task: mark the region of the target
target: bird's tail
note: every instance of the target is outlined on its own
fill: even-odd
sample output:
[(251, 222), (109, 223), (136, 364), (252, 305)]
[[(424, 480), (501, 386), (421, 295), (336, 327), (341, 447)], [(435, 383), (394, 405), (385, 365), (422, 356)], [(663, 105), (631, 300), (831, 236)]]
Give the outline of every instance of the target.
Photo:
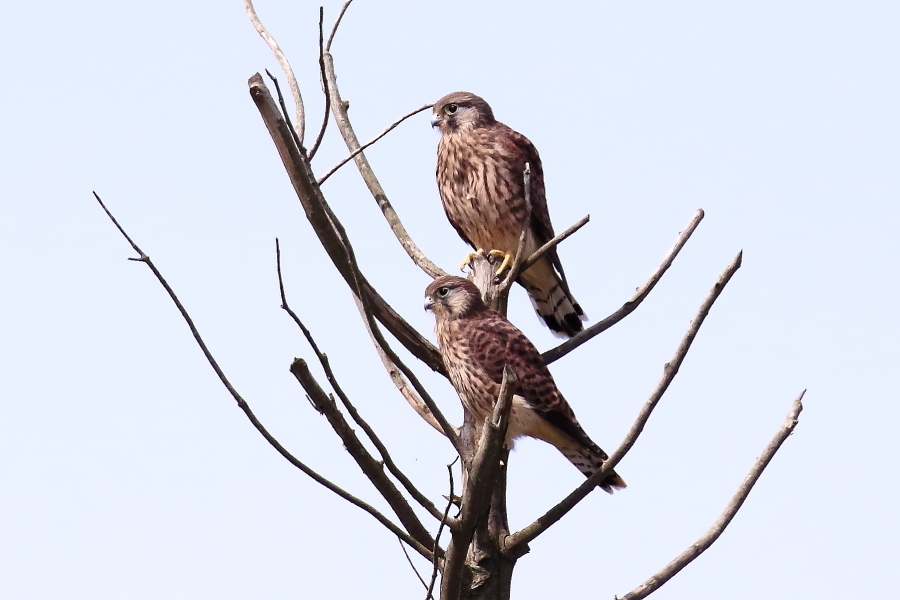
[(520, 276), (520, 281), (528, 292), (535, 310), (551, 331), (558, 337), (572, 337), (584, 329), (583, 322), (587, 317), (582, 309), (569, 291), (565, 283), (553, 267), (551, 262), (544, 257), (536, 263)]
[[(590, 477), (600, 469), (609, 456), (598, 447), (589, 451), (583, 448), (577, 450), (568, 448), (560, 450), (569, 461), (573, 463), (586, 477)], [(627, 486), (623, 479), (614, 470), (597, 485), (611, 495), (614, 490), (627, 488)]]

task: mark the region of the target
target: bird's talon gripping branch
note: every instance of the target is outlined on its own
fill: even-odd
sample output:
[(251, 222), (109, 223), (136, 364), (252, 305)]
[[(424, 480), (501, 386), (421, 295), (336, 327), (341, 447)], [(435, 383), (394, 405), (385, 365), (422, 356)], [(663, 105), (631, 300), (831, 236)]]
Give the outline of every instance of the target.
[[(485, 256), (485, 250), (480, 248), (474, 252), (470, 252), (465, 255), (464, 260), (460, 263), (459, 267), (461, 271), (464, 271), (467, 266), (471, 268), (473, 259), (478, 255)], [(491, 252), (496, 252), (492, 250)]]
[(490, 250), (488, 255), (491, 259), (498, 258), (502, 258), (502, 262), (495, 272), (497, 276), (501, 275), (511, 264), (513, 259), (513, 255), (512, 253), (499, 250)]

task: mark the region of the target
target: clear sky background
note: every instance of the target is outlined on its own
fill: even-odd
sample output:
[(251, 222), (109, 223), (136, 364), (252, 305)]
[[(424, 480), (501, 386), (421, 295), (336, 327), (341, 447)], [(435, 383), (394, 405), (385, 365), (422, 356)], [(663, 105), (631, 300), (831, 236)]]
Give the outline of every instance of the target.
[[(615, 310), (648, 277), (698, 207), (708, 215), (663, 281), (634, 315), (552, 367), (558, 383), (591, 436), (610, 452), (620, 442), (717, 276), (742, 248), (745, 263), (715, 306), (677, 378), (636, 446), (618, 468), (630, 487), (612, 497), (597, 492), (536, 542), (515, 569), (514, 598), (610, 598), (631, 591), (710, 527), (803, 388), (809, 388), (800, 422), (719, 542), (654, 596), (660, 599), (884, 597), (892, 589), (898, 556), (897, 478), (898, 200), (900, 196), (900, 6), (892, 2), (415, 2), (356, 0), (332, 49), (341, 88), (359, 137), (369, 139), (406, 112), (458, 89), (485, 96), (499, 119), (530, 137), (543, 157), (551, 215), (558, 231), (590, 212), (591, 224), (560, 249), (574, 293), (594, 322)], [(257, 434), (215, 377), (170, 301), (92, 200), (95, 189), (168, 277), (229, 376), (277, 438), (314, 468), (375, 505), (384, 506), (287, 370), (293, 356), (312, 359), (311, 351), (278, 305), (273, 238), (282, 240), (288, 292), (361, 412), (382, 434), (397, 461), (435, 502), (446, 492), (451, 446), (416, 416), (394, 390), (366, 338), (347, 290), (317, 245), (250, 96), (245, 80), (277, 64), (236, 1), (83, 2), (6, 2), (0, 10), (5, 91), (0, 98), (0, 399), (0, 597), (22, 599), (421, 598), (425, 594), (393, 537), (369, 516), (336, 498), (289, 465)], [(406, 122), (366, 154), (414, 239), (433, 260), (450, 271), (466, 250), (441, 211), (433, 174), (437, 136), (426, 112)], [(433, 339), (431, 316), (421, 310), (426, 278), (401, 251), (352, 165), (328, 181), (323, 190), (348, 229), (367, 276), (413, 325)], [(524, 526), (581, 482), (579, 473), (549, 446), (526, 440), (511, 458), (509, 502), (512, 527)], [(294, 64), (315, 133), (321, 120), (315, 2), (259, 2), (256, 8)], [(517, 288), (509, 316), (543, 350), (556, 344)], [(416, 366), (443, 408), (458, 421), (458, 400), (447, 382)], [(321, 175), (347, 152), (333, 126), (313, 167)], [(325, 23), (332, 24), (340, 3), (327, 2)]]

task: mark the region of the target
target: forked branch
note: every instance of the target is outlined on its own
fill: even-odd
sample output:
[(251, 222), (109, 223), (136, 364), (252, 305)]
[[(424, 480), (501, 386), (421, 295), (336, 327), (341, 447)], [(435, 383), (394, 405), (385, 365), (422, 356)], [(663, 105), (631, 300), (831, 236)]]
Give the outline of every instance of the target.
[(271, 136), (307, 218), (322, 245), (340, 274), (357, 297), (365, 296), (376, 318), (415, 356), (435, 371), (445, 373), (438, 350), (394, 311), (364, 278), (357, 282), (346, 247), (337, 232), (338, 221), (328, 206), (318, 186), (304, 151), (296, 145), (283, 117), (260, 76), (256, 74), (249, 81), (251, 95)]
[(534, 539), (559, 520), (590, 493), (617, 465), (633, 446), (660, 400), (678, 372), (700, 328), (713, 305), (731, 278), (741, 265), (742, 253), (739, 253), (722, 274), (702, 304), (689, 329), (683, 338), (672, 360), (665, 365), (662, 378), (645, 404), (624, 440), (601, 468), (559, 503), (538, 519), (521, 530), (507, 537), (503, 545), (504, 552), (515, 556), (523, 545)]
[(191, 317), (172, 288), (150, 258), (138, 246), (127, 233), (95, 192), (94, 196), (110, 220), (139, 256), (128, 260), (145, 263), (167, 293), (188, 326), (196, 342), (210, 365), (223, 385), (253, 425), (270, 445), (294, 466), (318, 483), (354, 505), (362, 509), (371, 515), (399, 538), (426, 558), (432, 559), (432, 549), (412, 537), (375, 508), (341, 488), (312, 469), (293, 455), (266, 429), (253, 412), (249, 405), (233, 386), (222, 370), (197, 329)]
[[(350, 122), (348, 111), (349, 105), (341, 97), (337, 84), (332, 55), (326, 50), (324, 57), (326, 77), (326, 90), (330, 97), (330, 104), (336, 124), (354, 161), (359, 172), (397, 239), (414, 263), (433, 278), (441, 276), (446, 273), (426, 257), (412, 240), (399, 218), (380, 183), (371, 168)], [(427, 105), (407, 115), (386, 130), (382, 135), (383, 136), (403, 120), (431, 106)], [(372, 143), (378, 140), (382, 136), (378, 136)]]
[(366, 476), (386, 501), (408, 532), (418, 543), (427, 548), (437, 548), (434, 540), (415, 514), (412, 508), (384, 471), (381, 462), (376, 460), (366, 449), (339, 410), (333, 398), (323, 390), (313, 376), (304, 360), (296, 358), (290, 366), (291, 372), (302, 386), (319, 412), (325, 416), (332, 428), (341, 439), (345, 448)]
[[(352, 151), (347, 157), (343, 159), (317, 180), (317, 184), (321, 186), (327, 179), (342, 167), (355, 158), (366, 149), (373, 145), (384, 137), (404, 121), (411, 117), (432, 107), (433, 105), (427, 104), (406, 114), (387, 127), (387, 128), (375, 137), (361, 146)], [(386, 206), (390, 206), (389, 202)]]
[[(400, 482), (411, 496), (436, 519), (441, 519), (441, 513), (433, 503), (415, 487), (411, 480), (399, 469), (386, 447), (374, 430), (361, 416), (344, 391), (332, 369), (327, 355), (320, 351), (318, 345), (309, 330), (288, 303), (285, 291), (281, 267), (281, 259), (280, 244), (276, 238), (276, 265), (282, 309), (285, 310), (301, 331), (318, 359), (332, 388), (338, 396), (350, 416), (362, 429), (377, 450), (389, 472)], [(341, 427), (336, 427), (332, 424), (333, 429), (341, 437), (345, 447), (349, 450), (355, 443), (355, 434), (352, 429)], [(344, 434), (348, 429), (351, 435), (349, 439), (345, 439)], [(378, 487), (379, 483), (373, 480), (373, 484)], [(333, 423), (330, 417), (328, 423)], [(343, 419), (338, 419), (339, 424)]]

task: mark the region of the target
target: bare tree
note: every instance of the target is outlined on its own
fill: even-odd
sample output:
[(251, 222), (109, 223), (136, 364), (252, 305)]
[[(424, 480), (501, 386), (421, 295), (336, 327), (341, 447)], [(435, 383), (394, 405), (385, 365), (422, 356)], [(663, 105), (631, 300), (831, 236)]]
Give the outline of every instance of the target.
[[(283, 287), (280, 249), (276, 243), (276, 263), (282, 306), (307, 339), (326, 376), (330, 393), (316, 380), (305, 361), (297, 358), (289, 367), (316, 410), (322, 414), (394, 515), (388, 516), (310, 468), (271, 435), (229, 381), (195, 327), (191, 317), (154, 263), (128, 235), (96, 194), (102, 208), (139, 256), (131, 259), (146, 264), (174, 302), (214, 371), (253, 425), (286, 460), (338, 496), (369, 513), (406, 545), (434, 565), (430, 577), (421, 577), (426, 598), (433, 598), (439, 577), (441, 599), (508, 599), (516, 560), (529, 551), (529, 543), (562, 518), (592, 491), (633, 447), (654, 410), (675, 377), (709, 311), (741, 264), (741, 252), (724, 270), (704, 300), (662, 376), (621, 443), (601, 469), (530, 524), (518, 531), (509, 531), (506, 507), (506, 468), (509, 452), (503, 443), (512, 398), (517, 386), (516, 376), (507, 369), (492, 417), (481, 424), (464, 410), (464, 421), (459, 427), (450, 424), (412, 370), (400, 360), (390, 344), (399, 343), (433, 371), (444, 373), (438, 350), (383, 299), (362, 273), (349, 237), (322, 192), (321, 183), (352, 160), (401, 246), (416, 266), (434, 278), (444, 273), (415, 246), (362, 152), (409, 117), (431, 107), (426, 105), (400, 118), (369, 143), (359, 144), (337, 85), (331, 47), (349, 1), (344, 4), (326, 40), (321, 9), (319, 15), (319, 68), (327, 111), (310, 150), (304, 144), (306, 121), (301, 94), (286, 57), (258, 18), (249, 0), (244, 0), (248, 15), (284, 69), (297, 112), (290, 119), (276, 79), (277, 104), (259, 73), (249, 79), (249, 91), (270, 134), (313, 231), (352, 294), (369, 337), (400, 394), (425, 422), (444, 435), (461, 459), (462, 480), (457, 494), (450, 465), (448, 499), (438, 504), (421, 492), (394, 462), (386, 446), (352, 404), (308, 328), (290, 306)], [(635, 600), (648, 596), (714, 543), (742, 505), (759, 476), (798, 422), (803, 392), (791, 405), (788, 416), (710, 530), (662, 569), (621, 598)], [(571, 339), (543, 354), (548, 363), (558, 360), (631, 314), (656, 286), (705, 216), (701, 209), (692, 218), (654, 273), (619, 309)], [(509, 273), (499, 281), (489, 257), (475, 256), (470, 275), (489, 305), (504, 313), (509, 289), (520, 272), (588, 222), (587, 216), (528, 257), (523, 256), (522, 243)], [(348, 157), (317, 178), (311, 163), (332, 119), (347, 145)], [(367, 449), (366, 440), (377, 450), (377, 456)], [(360, 439), (350, 421), (363, 431)], [(432, 520), (423, 523), (420, 513)]]

